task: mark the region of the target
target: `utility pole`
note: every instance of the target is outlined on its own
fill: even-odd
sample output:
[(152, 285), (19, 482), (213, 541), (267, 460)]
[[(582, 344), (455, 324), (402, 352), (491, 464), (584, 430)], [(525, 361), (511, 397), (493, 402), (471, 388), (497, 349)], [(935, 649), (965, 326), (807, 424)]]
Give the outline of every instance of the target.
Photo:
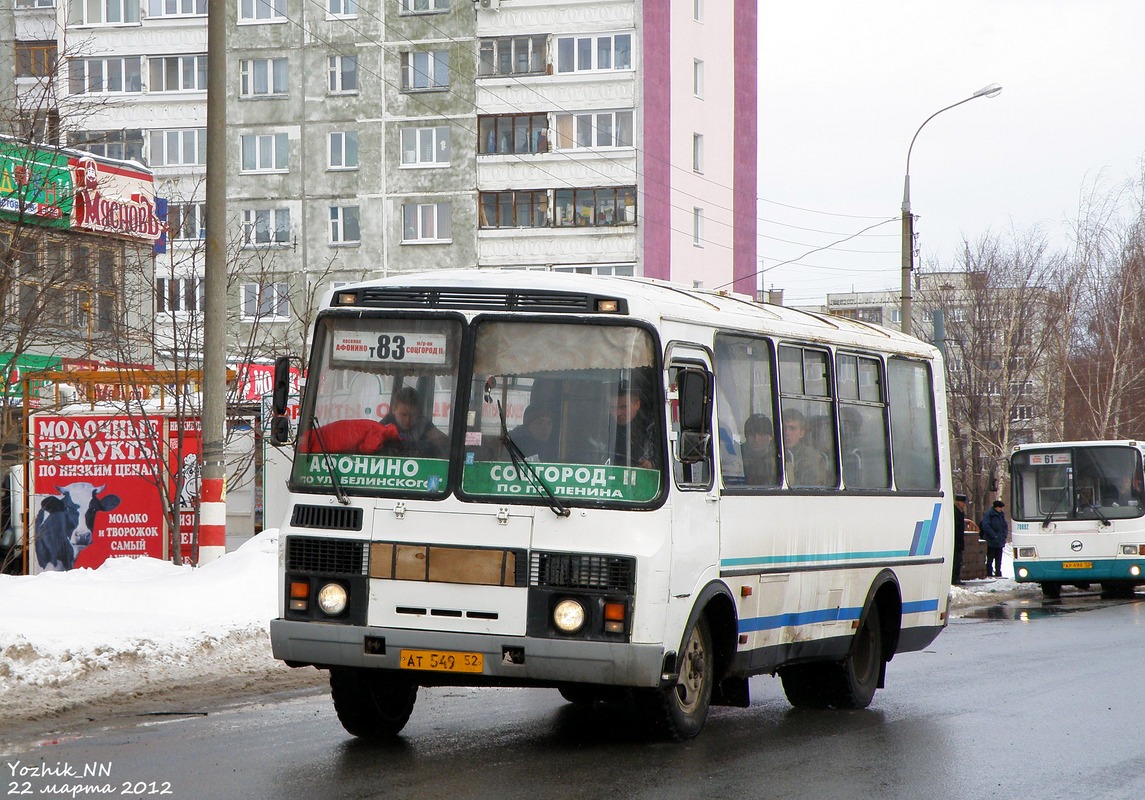
[(202, 411), (202, 451), (199, 544), (199, 564), (212, 561), (225, 553), (226, 513), (225, 419), (226, 413), (226, 232), (228, 225), (226, 180), (227, 176), (226, 109), (226, 36), (229, 10), (227, 0), (208, 0), (207, 41), (208, 72), (207, 81), (207, 137), (206, 202), (207, 216), (204, 279), (205, 288), (203, 352)]

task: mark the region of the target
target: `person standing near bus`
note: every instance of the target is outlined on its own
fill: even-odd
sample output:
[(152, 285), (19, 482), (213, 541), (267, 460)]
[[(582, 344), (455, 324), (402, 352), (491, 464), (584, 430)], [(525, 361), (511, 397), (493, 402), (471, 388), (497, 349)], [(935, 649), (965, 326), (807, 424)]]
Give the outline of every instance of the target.
[(952, 584), (958, 585), (962, 584), (961, 574), (964, 546), (964, 538), (966, 523), (966, 510), (967, 496), (963, 494), (956, 494), (954, 505), (954, 539), (952, 565)]
[(1008, 538), (1008, 523), (1002, 509), (1006, 506), (1002, 500), (995, 500), (990, 510), (984, 514), (980, 522), (981, 534), (987, 544), (986, 577), (1002, 577), (1001, 570), (1002, 551)]

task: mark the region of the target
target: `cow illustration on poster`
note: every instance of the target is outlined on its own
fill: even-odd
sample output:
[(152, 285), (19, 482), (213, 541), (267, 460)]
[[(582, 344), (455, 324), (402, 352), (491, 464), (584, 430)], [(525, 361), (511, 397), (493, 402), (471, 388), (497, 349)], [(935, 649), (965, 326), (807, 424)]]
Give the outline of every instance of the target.
[(172, 488), (171, 495), (178, 503), (179, 511), (180, 551), (184, 561), (192, 560), (193, 541), (199, 507), (201, 484), (201, 454), (202, 446), (201, 421), (197, 418), (167, 418), (167, 442), (170, 473), (172, 477)]
[(163, 501), (159, 489), (160, 428), (157, 420), (113, 415), (70, 415), (40, 414), (33, 417), (31, 426), (33, 454), (30, 508), (37, 512), (31, 533), (32, 572), (55, 571), (98, 566), (109, 558), (129, 556), (164, 557)]

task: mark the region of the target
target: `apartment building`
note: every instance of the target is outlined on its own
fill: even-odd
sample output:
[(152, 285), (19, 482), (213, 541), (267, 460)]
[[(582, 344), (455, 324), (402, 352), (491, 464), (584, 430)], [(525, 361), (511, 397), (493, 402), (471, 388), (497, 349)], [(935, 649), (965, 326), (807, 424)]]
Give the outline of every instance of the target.
[[(210, 209), (210, 222), (227, 225), (229, 332), (234, 353), (245, 359), (304, 349), (305, 327), (324, 293), (348, 280), (449, 267), (544, 269), (647, 276), (755, 292), (756, 0), (734, 0), (725, 6), (689, 0), (239, 0), (227, 25), (227, 209)], [(153, 308), (170, 353), (195, 352), (201, 327), (206, 135), (206, 0), (56, 0), (18, 0), (13, 28), (17, 49), (56, 45), (42, 70), (54, 74), (63, 143), (111, 157), (139, 160), (154, 170), (157, 194), (169, 200), (170, 249), (156, 260)]]

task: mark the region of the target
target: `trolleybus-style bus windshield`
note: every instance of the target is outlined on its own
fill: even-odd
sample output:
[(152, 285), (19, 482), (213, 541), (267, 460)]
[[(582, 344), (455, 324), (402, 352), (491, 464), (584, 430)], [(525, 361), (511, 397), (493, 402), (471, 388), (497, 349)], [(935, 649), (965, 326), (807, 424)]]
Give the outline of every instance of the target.
[(653, 504), (660, 498), (662, 464), (662, 392), (657, 385), (657, 346), (650, 331), (634, 325), (593, 325), (484, 318), (468, 328), (460, 317), (363, 316), (328, 315), (319, 322), (308, 380), (311, 386), (301, 420), (291, 486), (299, 489), (434, 498), (455, 491), (468, 498), (540, 503), (559, 509), (580, 503)]
[(1047, 522), (1055, 520), (1107, 520), (1142, 516), (1142, 465), (1139, 450), (1120, 444), (1082, 447), (1063, 447), (1043, 450), (1021, 450), (1012, 457), (1013, 504), (1012, 515), (1015, 520)]

